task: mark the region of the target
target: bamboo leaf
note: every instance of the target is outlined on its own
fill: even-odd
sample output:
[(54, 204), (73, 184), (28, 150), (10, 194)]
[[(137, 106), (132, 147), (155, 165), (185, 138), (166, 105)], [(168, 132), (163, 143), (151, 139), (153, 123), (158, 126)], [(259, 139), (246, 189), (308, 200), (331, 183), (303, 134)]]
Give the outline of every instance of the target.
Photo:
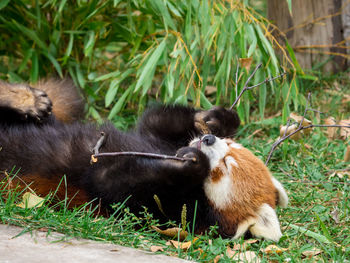
[(95, 33), (92, 31), (91, 31), (88, 33), (88, 37), (86, 42), (84, 46), (84, 54), (86, 57), (90, 57), (92, 53), (93, 48), (95, 43)]
[(115, 79), (111, 81), (109, 88), (105, 96), (105, 107), (109, 107), (112, 102), (114, 99), (117, 93), (119, 86), (119, 81), (116, 79)]
[(66, 64), (68, 59), (70, 56), (72, 51), (74, 40), (74, 34), (71, 33), (69, 38), (69, 42), (67, 47), (66, 50), (63, 60), (63, 64)]
[(304, 74), (304, 73), (300, 65), (297, 60), (294, 52), (287, 39), (286, 41), (286, 47), (290, 57), (291, 58), (298, 73), (302, 74), (303, 76)]
[(106, 74), (94, 79), (93, 81), (97, 82), (100, 81), (108, 80), (109, 79), (118, 77), (121, 74), (119, 70), (115, 71), (114, 71)]
[(147, 79), (149, 79), (153, 76), (154, 72), (154, 70), (166, 46), (166, 39), (163, 39), (163, 40), (154, 51), (147, 61), (145, 65), (142, 69), (142, 71), (138, 80), (136, 84), (134, 92), (135, 92), (139, 91), (140, 87), (144, 85), (146, 83)]
[(33, 83), (37, 82), (39, 75), (39, 61), (38, 56), (36, 52), (33, 52), (32, 55), (32, 59), (31, 57), (32, 63), (30, 78), (30, 81)]
[(11, 0), (1, 0), (0, 3), (0, 10), (7, 6), (10, 1)]
[(259, 37), (263, 45), (263, 46), (266, 50), (269, 55), (274, 67), (273, 74), (279, 74), (278, 63), (278, 61), (274, 51), (272, 47), (270, 42), (267, 40), (262, 31), (260, 27), (258, 26), (256, 26), (255, 29), (258, 34)]
[(25, 27), (17, 22), (18, 21), (12, 20), (13, 24), (25, 35), (34, 41), (41, 49), (46, 50), (48, 49), (47, 45), (41, 40), (34, 30), (28, 29), (30, 28)]
[(27, 66), (27, 64), (29, 60), (32, 56), (33, 52), (33, 49), (30, 48), (25, 52), (24, 57), (18, 69), (18, 72), (21, 73)]
[(133, 86), (130, 86), (123, 94), (118, 100), (117, 102), (113, 107), (108, 116), (109, 121), (110, 120), (120, 111), (124, 104), (127, 97), (130, 93), (132, 90)]
[(131, 73), (135, 71), (133, 69), (129, 69), (122, 73), (123, 74), (113, 76), (114, 79), (111, 82), (108, 90), (105, 97), (105, 106), (107, 107), (111, 106), (110, 105), (113, 101), (114, 100), (118, 90), (120, 83), (131, 74)]
[(164, 23), (166, 30), (168, 26), (172, 28), (174, 30), (176, 30), (176, 27), (174, 23), (166, 6), (162, 0), (151, 0), (153, 1), (149, 1), (149, 2), (156, 11), (158, 15), (160, 15), (164, 22)]
[(213, 107), (212, 103), (207, 99), (203, 93), (204, 92), (200, 92), (200, 99), (201, 105), (202, 105), (204, 109), (209, 109)]
[(51, 54), (47, 52), (43, 52), (45, 56), (49, 59), (54, 67), (61, 78), (63, 78), (63, 75), (62, 70), (60, 65), (57, 61)]

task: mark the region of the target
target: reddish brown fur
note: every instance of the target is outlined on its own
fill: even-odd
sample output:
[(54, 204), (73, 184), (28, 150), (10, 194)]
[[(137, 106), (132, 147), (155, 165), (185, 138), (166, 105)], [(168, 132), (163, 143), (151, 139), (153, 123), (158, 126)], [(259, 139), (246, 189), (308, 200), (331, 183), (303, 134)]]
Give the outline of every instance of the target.
[(30, 188), (34, 191), (36, 195), (44, 197), (51, 193), (55, 193), (55, 197), (60, 200), (64, 200), (67, 196), (69, 202), (68, 206), (70, 208), (82, 205), (92, 200), (88, 196), (84, 190), (73, 185), (66, 185), (64, 179), (63, 181), (63, 176), (53, 176), (49, 178), (44, 177), (39, 175), (34, 174), (30, 175), (22, 176), (19, 180), (16, 176), (12, 181), (12, 185), (14, 186), (18, 185), (22, 190), (26, 187)]
[(37, 84), (33, 84), (32, 87), (39, 89), (45, 92), (51, 100), (53, 106), (52, 111), (56, 118), (64, 122), (68, 123), (79, 119), (83, 117), (84, 109), (84, 100), (72, 81), (68, 79), (58, 80), (50, 79), (39, 81)]
[[(229, 151), (225, 157), (230, 156), (236, 160), (238, 167), (232, 164), (231, 171), (233, 186), (233, 195), (234, 197), (230, 204), (224, 209), (217, 211), (223, 216), (224, 220), (223, 224), (227, 234), (235, 230), (234, 226), (251, 217), (255, 217), (258, 210), (264, 202), (268, 204), (274, 209), (276, 206), (277, 191), (272, 182), (270, 172), (260, 159), (259, 159), (248, 150), (242, 147), (243, 148), (238, 149), (230, 147)], [(224, 172), (219, 170), (222, 165), (220, 165), (212, 171), (211, 176), (213, 183), (217, 182), (222, 177)], [(228, 145), (234, 141), (227, 140)]]
[(219, 166), (215, 167), (211, 172), (211, 179), (213, 183), (216, 183), (217, 182), (224, 176), (223, 169), (225, 166), (224, 162), (222, 161), (224, 160), (221, 160)]

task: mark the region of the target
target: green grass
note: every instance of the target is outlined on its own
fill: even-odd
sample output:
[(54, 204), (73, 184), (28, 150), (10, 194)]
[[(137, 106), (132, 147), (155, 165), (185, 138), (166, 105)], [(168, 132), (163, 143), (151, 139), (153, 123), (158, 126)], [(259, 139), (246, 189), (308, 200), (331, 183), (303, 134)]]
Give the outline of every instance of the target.
[[(278, 148), (270, 161), (269, 166), (273, 173), (284, 185), (289, 195), (290, 201), (288, 208), (278, 210), (283, 236), (277, 245), (287, 250), (280, 254), (268, 254), (260, 251), (274, 242), (262, 240), (252, 244), (248, 244), (246, 250), (255, 251), (263, 262), (292, 262), (309, 261), (303, 257), (302, 252), (315, 248), (322, 250), (322, 253), (309, 259), (310, 262), (319, 261), (332, 261), (343, 262), (350, 256), (350, 230), (348, 226), (350, 219), (349, 211), (350, 205), (350, 190), (349, 175), (343, 178), (329, 176), (332, 170), (348, 168), (349, 164), (342, 161), (346, 142), (338, 140), (331, 141), (324, 135), (323, 130), (315, 129), (310, 137), (304, 138), (302, 142), (286, 141), (283, 147)], [(23, 232), (39, 229), (46, 231), (57, 231), (65, 234), (66, 238), (75, 237), (109, 242), (149, 250), (152, 245), (162, 246), (165, 254), (178, 256), (184, 258), (204, 262), (212, 261), (219, 255), (223, 255), (219, 262), (229, 262), (226, 252), (227, 247), (245, 241), (215, 238), (211, 233), (201, 236), (188, 251), (183, 251), (166, 244), (169, 238), (162, 236), (149, 227), (158, 223), (147, 213), (137, 217), (131, 214), (123, 206), (115, 205), (116, 213), (108, 218), (95, 216), (89, 204), (72, 210), (66, 209), (64, 201), (53, 206), (49, 206), (53, 199), (48, 197), (43, 207), (28, 209), (18, 208), (15, 204), (19, 202), (21, 192), (2, 190), (0, 202), (0, 222), (24, 227)], [(240, 134), (239, 141), (252, 150), (261, 158), (265, 159), (272, 143), (278, 137), (278, 125), (281, 121), (281, 117), (276, 117), (265, 124), (253, 123), (245, 127)], [(263, 130), (250, 138), (246, 136), (259, 128)], [(338, 210), (338, 220), (334, 220), (331, 213)], [(193, 236), (189, 235), (186, 240), (193, 240)], [(1, 184), (7, 184), (5, 179)]]

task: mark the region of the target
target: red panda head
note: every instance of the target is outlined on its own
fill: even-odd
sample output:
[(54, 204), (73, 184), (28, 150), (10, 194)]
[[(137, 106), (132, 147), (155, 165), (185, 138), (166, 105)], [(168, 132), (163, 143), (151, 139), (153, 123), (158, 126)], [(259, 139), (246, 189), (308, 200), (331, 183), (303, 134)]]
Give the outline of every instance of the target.
[(196, 147), (208, 156), (211, 170), (210, 177), (206, 178), (204, 185), (205, 194), (218, 216), (219, 231), (229, 236), (236, 238), (242, 236), (248, 229), (252, 235), (276, 241), (281, 237), (281, 233), (278, 219), (275, 210), (276, 204), (286, 208), (288, 201), (288, 197), (283, 187), (270, 173), (268, 169), (261, 160), (241, 145), (230, 139), (221, 139), (212, 135), (206, 135), (199, 139), (194, 139), (190, 144), (191, 147)]

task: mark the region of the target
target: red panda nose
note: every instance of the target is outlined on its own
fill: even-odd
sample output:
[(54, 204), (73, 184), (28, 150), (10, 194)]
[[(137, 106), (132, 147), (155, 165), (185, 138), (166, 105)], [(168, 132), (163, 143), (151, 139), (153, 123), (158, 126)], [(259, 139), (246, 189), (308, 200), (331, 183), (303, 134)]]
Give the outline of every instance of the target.
[(214, 135), (208, 134), (204, 136), (203, 136), (201, 141), (205, 144), (205, 145), (210, 146), (214, 144), (216, 140), (216, 137)]

